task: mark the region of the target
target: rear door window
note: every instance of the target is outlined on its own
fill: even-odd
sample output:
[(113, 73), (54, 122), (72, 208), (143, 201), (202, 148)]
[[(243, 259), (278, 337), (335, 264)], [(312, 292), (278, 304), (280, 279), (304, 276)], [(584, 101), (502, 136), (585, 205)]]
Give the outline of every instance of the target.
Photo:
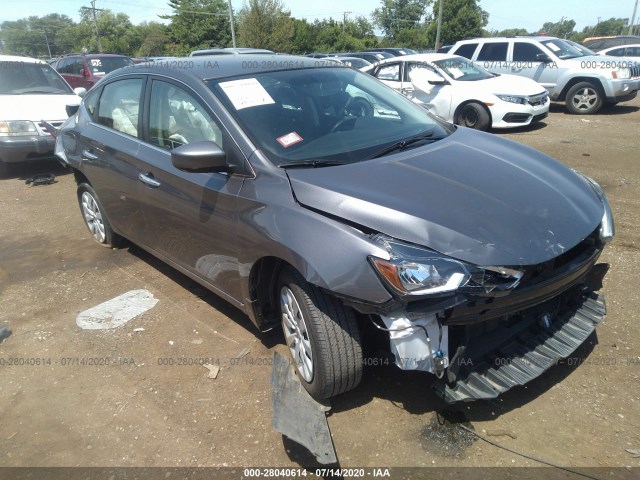
[(478, 55), (477, 60), (480, 61), (506, 61), (507, 55), (508, 46), (508, 42), (488, 42), (483, 45)]
[(139, 137), (139, 117), (143, 80), (139, 78), (115, 81), (104, 86), (98, 105), (98, 113), (97, 122), (108, 127), (134, 137)]
[(514, 62), (538, 62), (537, 55), (544, 53), (541, 49), (534, 45), (530, 43), (522, 42), (514, 42), (513, 59)]
[(474, 53), (478, 45), (478, 43), (468, 43), (470, 44), (465, 44), (460, 46), (455, 52), (455, 54), (469, 59), (472, 59)]

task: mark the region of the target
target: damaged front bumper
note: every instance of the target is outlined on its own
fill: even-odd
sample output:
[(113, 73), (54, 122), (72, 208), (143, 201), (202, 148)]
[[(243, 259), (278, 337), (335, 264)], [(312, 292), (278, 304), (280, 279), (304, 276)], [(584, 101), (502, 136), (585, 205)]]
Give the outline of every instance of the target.
[(570, 251), (558, 257), (548, 264), (529, 267), (520, 285), (509, 292), (502, 292), (498, 295), (468, 296), (463, 300), (458, 294), (449, 300), (439, 299), (437, 303), (421, 302), (408, 303), (390, 313), (379, 314), (389, 334), (390, 346), (396, 365), (405, 370), (420, 370), (435, 374), (438, 378), (432, 388), (447, 403), (494, 398), (515, 386), (526, 384), (563, 359), (568, 357), (589, 337), (606, 314), (604, 297), (594, 292), (600, 288), (604, 269), (594, 268), (604, 245), (598, 238), (598, 232), (594, 232), (590, 237)]

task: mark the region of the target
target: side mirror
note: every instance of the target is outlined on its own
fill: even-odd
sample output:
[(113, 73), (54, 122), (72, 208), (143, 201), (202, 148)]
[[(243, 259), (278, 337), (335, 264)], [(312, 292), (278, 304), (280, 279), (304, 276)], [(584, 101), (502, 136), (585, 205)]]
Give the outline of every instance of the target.
[(552, 61), (551, 59), (547, 54), (543, 53), (539, 53), (537, 54), (536, 55), (536, 60), (545, 63), (551, 63)]
[(65, 110), (67, 114), (68, 117), (70, 117), (76, 114), (79, 109), (80, 104), (69, 104), (65, 106)]
[(78, 88), (74, 88), (73, 90), (76, 94), (77, 95), (82, 98), (83, 97), (85, 96), (87, 92), (86, 88), (82, 87), (76, 87)]
[(182, 145), (176, 148), (171, 151), (171, 159), (172, 163), (177, 169), (190, 172), (226, 172), (230, 170), (226, 160), (226, 154), (216, 143), (209, 141), (201, 141)]

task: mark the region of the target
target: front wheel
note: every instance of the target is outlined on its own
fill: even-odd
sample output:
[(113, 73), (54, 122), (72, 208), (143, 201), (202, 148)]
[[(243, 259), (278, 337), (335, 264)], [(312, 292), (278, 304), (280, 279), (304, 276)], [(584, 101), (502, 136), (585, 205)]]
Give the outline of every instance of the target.
[(101, 245), (107, 247), (115, 247), (119, 243), (120, 237), (114, 233), (108, 220), (105, 215), (104, 209), (94, 189), (89, 184), (83, 183), (78, 186), (77, 194), (80, 207), (86, 225), (95, 241)]
[(455, 123), (459, 125), (478, 130), (486, 131), (490, 125), (490, 116), (486, 109), (478, 103), (472, 102), (461, 107), (455, 119)]
[(319, 400), (325, 400), (355, 388), (360, 382), (362, 374), (362, 354), (358, 324), (352, 311), (346, 308), (335, 298), (328, 295), (318, 288), (306, 282), (302, 276), (295, 271), (286, 269), (281, 276), (278, 290), (282, 325), (286, 343), (289, 349), (301, 383), (311, 396)]
[(567, 93), (565, 102), (568, 110), (571, 114), (581, 114), (588, 115), (596, 113), (601, 109), (604, 103), (603, 96), (599, 88), (588, 82), (580, 82), (570, 88)]

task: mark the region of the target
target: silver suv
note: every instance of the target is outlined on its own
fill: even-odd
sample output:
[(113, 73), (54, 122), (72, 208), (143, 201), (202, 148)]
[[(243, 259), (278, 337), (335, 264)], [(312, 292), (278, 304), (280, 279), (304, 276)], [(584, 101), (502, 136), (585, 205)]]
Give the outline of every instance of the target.
[(599, 111), (605, 103), (613, 104), (634, 99), (640, 86), (640, 64), (634, 60), (615, 57), (589, 55), (575, 47), (571, 42), (562, 39), (545, 37), (505, 37), (481, 38), (457, 42), (449, 52), (468, 58), (494, 73), (514, 74), (531, 78), (545, 87), (554, 101), (564, 101), (570, 113), (577, 114), (593, 114)]

